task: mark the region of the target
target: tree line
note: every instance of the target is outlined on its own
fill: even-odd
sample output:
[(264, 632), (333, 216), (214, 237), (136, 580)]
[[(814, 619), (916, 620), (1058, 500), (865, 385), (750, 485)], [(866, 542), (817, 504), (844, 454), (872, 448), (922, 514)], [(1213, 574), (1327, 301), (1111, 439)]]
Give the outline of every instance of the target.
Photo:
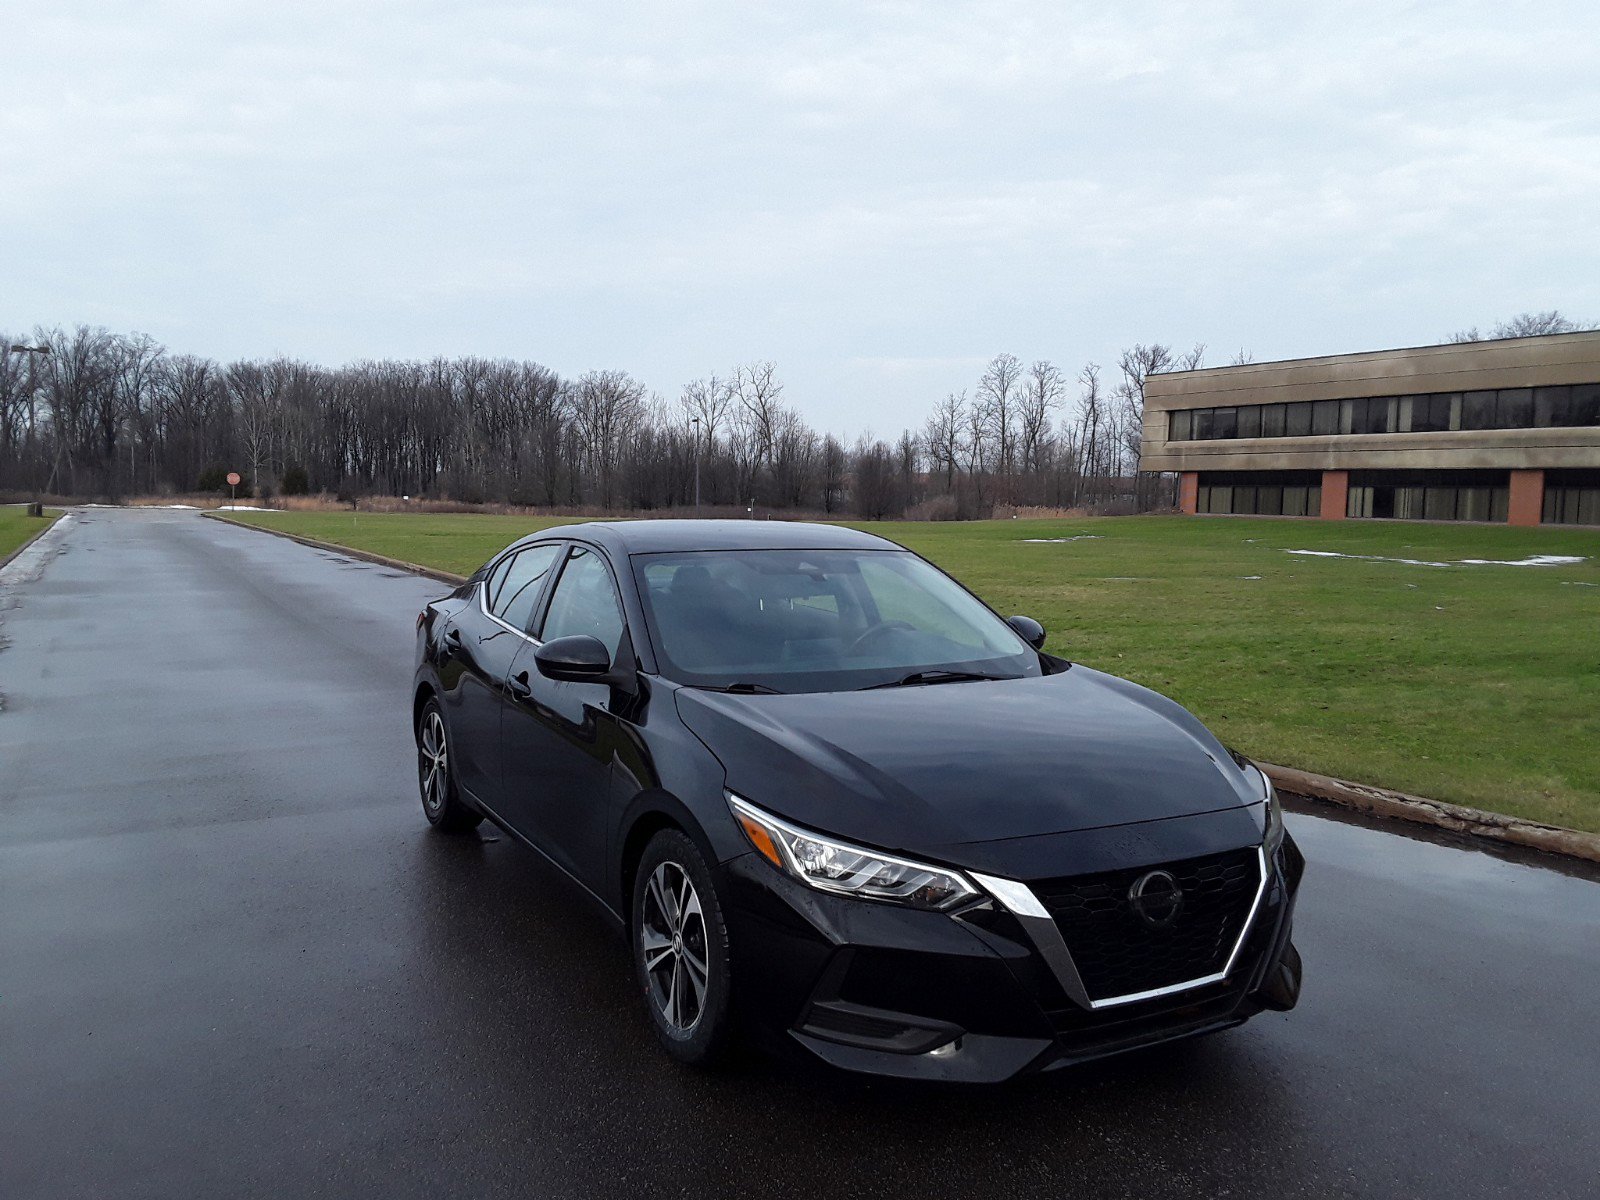
[(936, 402), (923, 425), (886, 439), (866, 433), (849, 442), (813, 428), (787, 397), (776, 364), (760, 360), (690, 381), (668, 400), (623, 370), (597, 370), (569, 379), (537, 363), (469, 357), (415, 361), (364, 361), (333, 369), (285, 357), (228, 363), (172, 352), (146, 336), (80, 326), (0, 339), (0, 490), (105, 497), (225, 491), (224, 475), (236, 469), (253, 495), (326, 493), (353, 499), (374, 494), (536, 506), (644, 510), (737, 506), (883, 517), (903, 515), (985, 517), (998, 505), (1133, 505), (1171, 503), (1164, 483), (1137, 476), (1146, 375), (1201, 365), (1203, 346), (1181, 354), (1162, 344), (1132, 346), (1109, 373), (1091, 362), (1073, 375), (1049, 361), (996, 355), (970, 388)]

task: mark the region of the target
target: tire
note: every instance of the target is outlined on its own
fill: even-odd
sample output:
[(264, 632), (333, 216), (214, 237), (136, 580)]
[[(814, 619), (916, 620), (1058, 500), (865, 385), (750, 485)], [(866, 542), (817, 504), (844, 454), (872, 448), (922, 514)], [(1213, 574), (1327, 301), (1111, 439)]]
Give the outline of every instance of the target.
[(415, 730), (418, 754), (419, 788), (424, 814), (432, 827), (444, 833), (464, 833), (475, 829), (483, 819), (482, 815), (466, 805), (456, 784), (449, 738), (441, 707), (436, 698), (430, 698), (424, 706)]
[(655, 1035), (669, 1054), (682, 1063), (703, 1067), (721, 1058), (731, 1039), (731, 961), (726, 921), (712, 875), (693, 840), (673, 828), (656, 834), (646, 847), (635, 878), (631, 907), (630, 934), (637, 982)]

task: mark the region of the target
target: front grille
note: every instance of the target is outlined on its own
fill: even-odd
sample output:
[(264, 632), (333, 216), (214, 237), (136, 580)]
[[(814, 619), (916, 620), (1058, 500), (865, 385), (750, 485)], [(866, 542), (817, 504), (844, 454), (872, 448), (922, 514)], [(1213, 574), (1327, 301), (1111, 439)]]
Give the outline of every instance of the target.
[[(1056, 922), (1091, 999), (1097, 1000), (1155, 990), (1211, 975), (1222, 969), (1241, 932), (1261, 882), (1258, 854), (1253, 847), (1168, 864), (1046, 881), (1031, 886)], [(1183, 893), (1182, 907), (1168, 925), (1154, 929), (1135, 913), (1128, 894), (1134, 883), (1153, 868), (1171, 872)]]

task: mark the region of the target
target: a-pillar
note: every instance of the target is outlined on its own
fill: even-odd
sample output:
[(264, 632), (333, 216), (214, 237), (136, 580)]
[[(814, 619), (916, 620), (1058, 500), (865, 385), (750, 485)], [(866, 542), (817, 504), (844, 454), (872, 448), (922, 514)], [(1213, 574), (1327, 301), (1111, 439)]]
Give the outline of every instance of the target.
[(1197, 512), (1198, 490), (1198, 472), (1183, 472), (1180, 476), (1179, 499), (1179, 508), (1182, 513), (1193, 515)]
[(1322, 472), (1320, 516), (1324, 519), (1344, 519), (1347, 514), (1349, 472), (1342, 470)]
[(1520, 526), (1536, 526), (1541, 523), (1542, 517), (1544, 490), (1544, 471), (1540, 469), (1520, 469), (1510, 471), (1508, 513), (1508, 524)]

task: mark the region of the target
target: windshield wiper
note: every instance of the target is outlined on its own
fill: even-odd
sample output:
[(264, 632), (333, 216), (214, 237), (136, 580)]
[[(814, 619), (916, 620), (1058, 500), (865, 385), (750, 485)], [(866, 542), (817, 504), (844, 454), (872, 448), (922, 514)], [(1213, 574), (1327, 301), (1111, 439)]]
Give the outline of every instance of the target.
[(760, 683), (739, 681), (725, 685), (689, 685), (700, 689), (735, 694), (787, 694), (780, 690)]
[(888, 688), (952, 682), (986, 680), (991, 681), (1016, 677), (955, 670), (935, 669), (915, 671), (897, 680), (867, 686), (858, 690), (872, 690)]

